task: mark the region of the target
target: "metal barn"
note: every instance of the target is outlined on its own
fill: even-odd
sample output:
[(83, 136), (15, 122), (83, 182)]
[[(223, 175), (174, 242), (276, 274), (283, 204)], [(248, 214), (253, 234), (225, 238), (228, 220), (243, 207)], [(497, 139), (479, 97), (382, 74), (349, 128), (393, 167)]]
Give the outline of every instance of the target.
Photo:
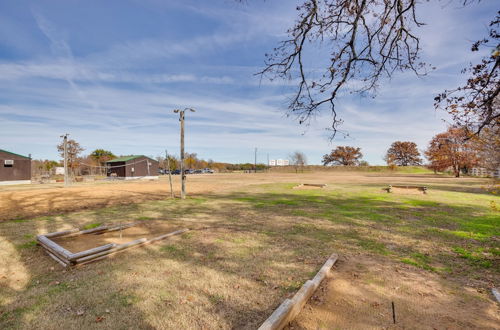
[(158, 178), (159, 162), (151, 158), (147, 157), (143, 155), (133, 155), (129, 156), (125, 156), (114, 159), (106, 162), (107, 169), (107, 177), (116, 177), (126, 179), (151, 178), (151, 179)]
[(0, 185), (15, 184), (31, 184), (31, 158), (11, 152), (4, 150), (0, 149)]

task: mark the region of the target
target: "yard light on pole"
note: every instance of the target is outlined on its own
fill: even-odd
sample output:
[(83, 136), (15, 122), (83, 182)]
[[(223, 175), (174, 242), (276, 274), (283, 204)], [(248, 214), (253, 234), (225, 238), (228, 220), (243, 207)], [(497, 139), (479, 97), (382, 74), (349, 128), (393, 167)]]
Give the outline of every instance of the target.
[(173, 110), (175, 114), (176, 113), (179, 113), (180, 129), (180, 151), (181, 183), (181, 199), (185, 199), (186, 194), (185, 191), (185, 183), (186, 177), (184, 171), (184, 133), (185, 111), (189, 110), (190, 112), (195, 112), (195, 110), (191, 108), (186, 108), (183, 110), (177, 109)]
[(63, 151), (64, 159), (64, 185), (67, 187), (69, 185), (68, 174), (68, 166), (67, 153), (67, 141), (69, 134), (67, 133), (59, 137), (63, 138), (63, 145), (64, 153)]

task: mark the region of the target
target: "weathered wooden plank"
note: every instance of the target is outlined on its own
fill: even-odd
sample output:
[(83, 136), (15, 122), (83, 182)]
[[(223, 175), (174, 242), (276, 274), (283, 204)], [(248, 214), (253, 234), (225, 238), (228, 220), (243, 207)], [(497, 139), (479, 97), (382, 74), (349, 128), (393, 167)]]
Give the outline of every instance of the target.
[(179, 230), (163, 235), (150, 239), (149, 239), (147, 243), (150, 243), (165, 239), (172, 236), (184, 233), (185, 232), (189, 231), (190, 230), (186, 228), (184, 229)]
[(289, 314), (292, 307), (292, 302), (290, 299), (286, 299), (271, 315), (257, 330), (271, 330), (278, 329), (283, 328), (286, 324), (282, 324), (286, 318), (287, 315)]
[(69, 264), (62, 259), (61, 259), (57, 256), (53, 254), (47, 250), (44, 251), (49, 255), (49, 256), (60, 264), (64, 267), (67, 268)]
[(68, 259), (70, 261), (74, 261), (77, 259), (91, 255), (104, 251), (109, 250), (117, 246), (116, 244), (112, 243), (104, 245), (98, 247), (72, 254)]
[(492, 288), (491, 290), (493, 295), (500, 304), (500, 293), (496, 288)]
[(113, 255), (112, 253), (103, 256), (97, 257), (93, 259), (88, 260), (83, 262), (79, 262), (74, 265), (76, 267), (81, 266), (94, 262), (106, 259)]
[(65, 249), (51, 240), (43, 235), (38, 235), (37, 238), (38, 242), (54, 251), (57, 254), (61, 256), (65, 259), (67, 259), (71, 257), (72, 253), (69, 251)]
[(103, 231), (107, 231), (109, 227), (110, 226), (101, 226), (94, 228), (80, 231), (78, 234), (82, 235), (94, 233)]
[(338, 259), (338, 254), (332, 254), (312, 280), (308, 280), (293, 297), (292, 299), (286, 299), (272, 314), (259, 328), (259, 330), (278, 330), (283, 328), (297, 316), (307, 302), (317, 289), (322, 281), (329, 273), (332, 267)]
[(130, 242), (118, 245), (106, 251), (101, 252), (77, 259), (75, 263), (79, 263), (87, 261), (101, 256), (109, 254), (114, 253), (121, 250), (147, 242), (147, 238), (142, 238)]
[(55, 255), (59, 258), (63, 260), (67, 260), (67, 258), (63, 255), (60, 254), (56, 251), (52, 249), (50, 248), (52, 247), (47, 246), (40, 242), (37, 243), (46, 251), (51, 253)]
[(137, 225), (137, 223), (128, 223), (130, 224), (125, 224), (113, 227), (111, 227), (106, 231), (109, 232), (125, 229), (132, 227)]
[(301, 185), (305, 186), (309, 186), (320, 187), (324, 187), (328, 185), (326, 184), (319, 184), (309, 183), (305, 183)]
[(50, 233), (48, 233), (41, 236), (44, 236), (48, 238), (51, 238), (63, 236), (74, 233), (79, 231), (79, 229), (77, 228), (73, 228), (73, 229), (62, 231)]

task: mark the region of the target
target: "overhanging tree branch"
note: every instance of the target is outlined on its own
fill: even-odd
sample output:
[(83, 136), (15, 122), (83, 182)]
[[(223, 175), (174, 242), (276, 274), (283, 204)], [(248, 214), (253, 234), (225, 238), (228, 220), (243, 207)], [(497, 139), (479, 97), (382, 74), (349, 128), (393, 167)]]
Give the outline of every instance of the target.
[[(425, 65), (419, 61), (420, 46), (419, 39), (412, 30), (424, 24), (417, 19), (416, 10), (417, 0), (307, 0), (297, 8), (299, 15), (296, 24), (287, 31), (290, 38), (280, 43), (270, 54), (266, 54), (265, 68), (257, 74), (274, 79), (298, 79), (299, 83), (288, 107), (289, 113), (296, 116), (300, 124), (308, 124), (310, 119), (324, 108), (330, 109), (332, 113), (332, 138), (338, 131), (338, 126), (342, 121), (338, 116), (335, 105), (339, 95), (344, 92), (363, 93), (375, 91), (380, 78), (391, 77), (394, 72), (410, 70), (418, 75), (425, 74)], [(305, 59), (309, 49), (328, 40), (329, 50), (329, 60), (320, 77), (311, 77), (307, 72), (314, 72), (316, 68), (306, 68)]]

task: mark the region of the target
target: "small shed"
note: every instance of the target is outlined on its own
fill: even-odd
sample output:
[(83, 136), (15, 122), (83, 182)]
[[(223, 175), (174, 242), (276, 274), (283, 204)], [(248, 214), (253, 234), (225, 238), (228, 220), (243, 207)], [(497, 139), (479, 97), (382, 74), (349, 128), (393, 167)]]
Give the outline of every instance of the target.
[(31, 184), (31, 158), (26, 156), (20, 155), (15, 153), (0, 149), (0, 185), (15, 184)]
[(126, 179), (136, 179), (141, 178), (158, 179), (159, 162), (143, 155), (133, 155), (129, 156), (123, 156), (106, 162), (107, 170), (107, 177), (116, 177)]

